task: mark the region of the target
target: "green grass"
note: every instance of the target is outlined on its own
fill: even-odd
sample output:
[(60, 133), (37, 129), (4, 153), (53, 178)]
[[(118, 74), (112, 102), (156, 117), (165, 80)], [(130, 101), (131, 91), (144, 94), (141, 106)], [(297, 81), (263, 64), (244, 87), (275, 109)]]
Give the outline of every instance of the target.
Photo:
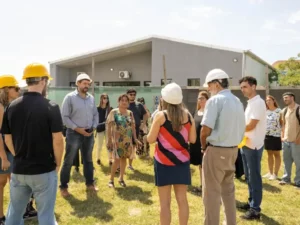
[[(95, 177), (100, 191), (96, 194), (88, 194), (85, 190), (84, 178), (81, 165), (79, 175), (76, 171), (72, 170), (71, 175), (71, 181), (69, 185), (69, 190), (72, 196), (64, 200), (58, 191), (55, 211), (59, 225), (79, 225), (83, 224), (94, 225), (106, 224), (119, 225), (159, 225), (159, 204), (158, 193), (154, 183), (152, 160), (144, 160), (138, 159), (134, 161), (134, 166), (137, 170), (133, 172), (127, 170), (125, 180), (128, 186), (127, 188), (121, 188), (116, 182), (116, 190), (110, 189), (106, 186), (109, 180), (109, 170), (106, 151), (102, 151), (104, 166), (95, 165)], [(245, 222), (238, 217), (243, 213), (237, 210), (238, 222), (239, 225), (280, 225), (300, 225), (300, 190), (296, 190), (293, 186), (279, 186), (278, 181), (272, 181), (264, 180), (264, 186), (262, 208), (262, 217), (260, 221)], [(195, 196), (189, 190), (188, 197), (190, 208), (190, 213), (189, 224), (194, 225), (199, 224), (203, 224), (203, 205), (201, 197)], [(247, 187), (245, 183), (236, 180), (236, 198), (237, 202), (243, 202), (247, 200), (248, 194)], [(172, 224), (178, 224), (177, 207), (173, 193), (172, 198)], [(199, 175), (196, 167), (192, 167), (193, 177), (193, 185), (199, 185)], [(267, 171), (266, 154), (265, 153), (262, 162), (262, 175)], [(8, 197), (8, 187), (6, 187), (5, 202), (5, 209), (7, 209)], [(33, 220), (25, 223), (31, 225), (38, 224)], [(220, 218), (224, 218), (222, 210)], [(283, 174), (281, 170), (280, 176)]]

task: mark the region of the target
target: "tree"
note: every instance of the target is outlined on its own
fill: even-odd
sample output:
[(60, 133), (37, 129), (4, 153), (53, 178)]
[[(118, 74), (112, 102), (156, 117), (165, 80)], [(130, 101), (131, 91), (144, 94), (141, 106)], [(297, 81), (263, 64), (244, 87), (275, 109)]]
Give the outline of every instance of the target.
[(300, 54), (299, 52), (298, 57), (292, 57), (283, 63), (279, 65), (279, 68), (281, 73), (279, 76), (279, 81), (280, 85), (285, 86), (300, 86)]

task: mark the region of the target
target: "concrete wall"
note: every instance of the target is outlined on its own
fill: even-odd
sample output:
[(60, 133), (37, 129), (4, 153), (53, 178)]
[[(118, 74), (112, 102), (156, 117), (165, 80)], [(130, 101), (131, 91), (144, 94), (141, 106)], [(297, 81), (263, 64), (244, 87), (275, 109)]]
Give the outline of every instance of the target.
[[(195, 89), (191, 90), (192, 89), (184, 89), (183, 92), (183, 101), (191, 113), (195, 112), (197, 99), (199, 91)], [(247, 100), (249, 100), (245, 98), (240, 90), (232, 90), (232, 93), (240, 99), (244, 106), (245, 108), (247, 105)], [(261, 98), (265, 99), (266, 93), (265, 95), (265, 91), (258, 91), (258, 93), (261, 97)]]
[[(127, 57), (122, 57), (98, 63), (95, 64), (95, 77), (94, 81), (99, 81), (101, 86), (103, 82), (116, 81), (141, 81), (141, 87), (144, 81), (151, 81), (151, 51), (146, 52), (141, 53), (125, 56)], [(77, 67), (70, 69), (70, 77), (71, 81), (75, 81), (77, 76), (77, 72), (85, 72), (91, 76), (92, 76), (92, 70), (91, 65)], [(119, 79), (119, 71), (128, 71), (132, 73), (132, 77), (127, 80)], [(113, 69), (113, 71), (110, 70)]]
[[(165, 55), (166, 61), (166, 68), (167, 78), (170, 78), (181, 86), (187, 86), (187, 78), (200, 78), (200, 85), (202, 86), (205, 80), (206, 75), (211, 69), (218, 68), (222, 69), (228, 73), (230, 77), (234, 77), (231, 81), (231, 85), (238, 85), (238, 81), (242, 76), (242, 64), (243, 54), (234, 52), (227, 51), (192, 45), (158, 39), (154, 39), (152, 45), (152, 85), (160, 85), (163, 78), (163, 61), (162, 56)], [(232, 59), (236, 58), (239, 62), (234, 63)]]
[(55, 85), (57, 87), (64, 87), (69, 86), (70, 78), (70, 69), (57, 66), (56, 67), (56, 72), (53, 81), (54, 82), (53, 85)]
[(252, 76), (256, 78), (259, 86), (266, 86), (267, 82), (267, 78), (266, 73), (269, 73), (269, 69), (266, 66), (259, 62), (247, 55), (245, 55), (245, 76)]

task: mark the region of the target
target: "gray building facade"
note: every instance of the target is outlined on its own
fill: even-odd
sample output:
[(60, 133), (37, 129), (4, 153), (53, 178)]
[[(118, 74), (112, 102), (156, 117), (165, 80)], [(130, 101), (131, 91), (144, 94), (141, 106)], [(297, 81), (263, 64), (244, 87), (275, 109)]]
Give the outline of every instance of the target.
[[(256, 77), (260, 86), (266, 86), (268, 82), (268, 75), (273, 67), (250, 51), (245, 51), (215, 46), (161, 37), (153, 36), (106, 49), (50, 62), (50, 72), (54, 78), (51, 84), (54, 87), (65, 87), (74, 86), (77, 75), (82, 72), (89, 74), (94, 81), (96, 86), (161, 86), (164, 82), (164, 70), (168, 82), (172, 81), (177, 83), (183, 87), (190, 86), (202, 86), (209, 70), (216, 68), (220, 68), (227, 72), (231, 78), (231, 86), (238, 86), (238, 81), (241, 77), (249, 75)], [(123, 77), (122, 72), (129, 73), (128, 79)]]

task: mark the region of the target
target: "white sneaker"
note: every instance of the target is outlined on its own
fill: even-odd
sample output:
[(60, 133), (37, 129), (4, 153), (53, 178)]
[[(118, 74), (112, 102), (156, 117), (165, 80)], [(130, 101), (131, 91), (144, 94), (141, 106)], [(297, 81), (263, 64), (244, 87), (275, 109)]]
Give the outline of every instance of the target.
[(274, 174), (270, 176), (269, 179), (270, 180), (277, 180), (278, 177)]
[(268, 173), (263, 176), (261, 177), (265, 178), (269, 178), (273, 175), (269, 173)]

